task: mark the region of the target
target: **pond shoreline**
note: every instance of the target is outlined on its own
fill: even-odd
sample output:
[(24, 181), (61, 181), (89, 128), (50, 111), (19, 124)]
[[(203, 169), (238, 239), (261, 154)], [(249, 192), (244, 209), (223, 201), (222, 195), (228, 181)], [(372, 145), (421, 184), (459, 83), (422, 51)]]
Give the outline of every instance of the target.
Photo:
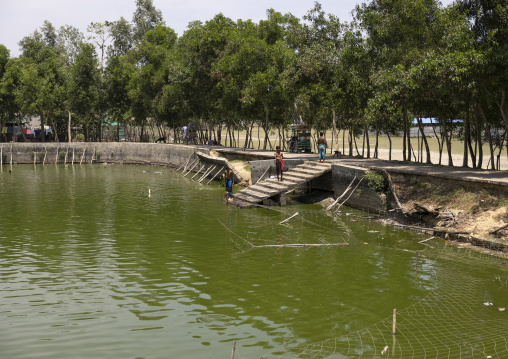
[[(433, 229), (447, 239), (502, 253), (508, 253), (508, 230), (499, 230), (496, 235), (488, 234), (508, 223), (508, 177), (505, 170), (497, 172), (383, 161), (368, 159), (344, 158), (337, 160), (331, 160), (332, 166), (331, 172), (309, 182), (307, 191), (318, 190), (329, 191), (336, 198), (342, 194), (355, 176), (359, 178), (372, 171), (382, 174), (386, 181), (386, 173), (391, 174), (392, 186), (386, 186), (382, 190), (374, 189), (365, 181), (344, 204), (351, 207), (380, 214), (397, 225), (416, 225)], [(195, 172), (203, 167), (202, 173), (208, 169), (203, 159), (212, 154), (223, 161), (238, 162), (238, 166), (245, 167), (244, 163), (249, 163), (250, 183), (256, 183), (263, 172), (275, 170), (272, 151), (248, 150), (218, 146), (193, 146), (173, 144), (136, 143), (121, 142), (76, 143), (0, 143), (1, 160), (3, 164), (57, 164), (104, 163), (158, 165), (176, 168), (183, 166), (193, 158), (198, 159), (197, 153), (204, 154), (200, 158), (204, 166), (196, 166)], [(318, 157), (314, 154), (297, 154), (285, 153), (285, 161), (290, 168)], [(451, 214), (452, 221), (443, 221), (444, 212)], [(213, 170), (207, 177), (211, 178), (217, 170)], [(246, 176), (244, 169), (238, 179)], [(464, 232), (459, 235), (447, 232)]]

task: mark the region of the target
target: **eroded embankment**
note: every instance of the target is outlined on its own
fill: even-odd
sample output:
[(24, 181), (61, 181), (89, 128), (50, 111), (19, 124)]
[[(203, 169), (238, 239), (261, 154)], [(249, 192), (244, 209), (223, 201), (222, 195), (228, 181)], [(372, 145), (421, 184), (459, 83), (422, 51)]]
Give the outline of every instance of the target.
[(467, 243), (497, 251), (508, 253), (508, 228), (502, 228), (508, 224), (508, 192), (506, 187), (492, 184), (453, 180), (427, 176), (392, 173), (391, 179), (402, 208), (398, 211), (393, 212), (393, 219), (400, 223), (438, 229), (435, 233), (449, 239)]

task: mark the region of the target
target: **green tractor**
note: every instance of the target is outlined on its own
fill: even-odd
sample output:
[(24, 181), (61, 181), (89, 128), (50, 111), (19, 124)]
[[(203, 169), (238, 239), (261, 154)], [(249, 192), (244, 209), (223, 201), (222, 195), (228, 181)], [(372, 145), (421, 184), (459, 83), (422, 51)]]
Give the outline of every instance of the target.
[(309, 154), (311, 151), (311, 126), (303, 124), (293, 124), (289, 125), (287, 129), (288, 147), (289, 152), (300, 153), (304, 152)]

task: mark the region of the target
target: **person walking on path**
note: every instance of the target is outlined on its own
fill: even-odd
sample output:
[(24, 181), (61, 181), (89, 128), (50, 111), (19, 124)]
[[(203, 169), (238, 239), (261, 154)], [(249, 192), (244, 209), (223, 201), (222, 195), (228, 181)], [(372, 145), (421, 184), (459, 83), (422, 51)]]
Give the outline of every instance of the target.
[[(283, 165), (284, 167), (283, 160), (283, 154), (281, 153), (280, 146), (276, 146), (276, 151), (274, 154), (275, 159), (276, 163), (276, 170), (277, 180), (278, 182), (282, 182), (283, 180)], [(279, 178), (279, 173), (280, 175), (280, 181)]]
[(154, 142), (158, 143), (156, 142), (160, 142), (164, 141), (162, 142), (166, 143), (167, 135), (166, 131), (164, 131), (163, 135), (158, 139)]
[(325, 161), (326, 144), (327, 144), (326, 140), (324, 137), (323, 131), (322, 133), (321, 131), (320, 136), (317, 141), (318, 145), (319, 155), (320, 163), (324, 163)]

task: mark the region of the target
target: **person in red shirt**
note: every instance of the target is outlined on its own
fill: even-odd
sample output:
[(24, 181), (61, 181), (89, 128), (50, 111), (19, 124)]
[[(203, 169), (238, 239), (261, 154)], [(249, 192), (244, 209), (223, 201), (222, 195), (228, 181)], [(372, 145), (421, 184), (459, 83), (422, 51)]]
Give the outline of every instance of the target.
[[(274, 154), (276, 165), (276, 170), (277, 180), (280, 182), (284, 181), (283, 180), (283, 154), (282, 154), (279, 146), (276, 147), (276, 151)], [(280, 181), (279, 178), (279, 173), (280, 175)]]

